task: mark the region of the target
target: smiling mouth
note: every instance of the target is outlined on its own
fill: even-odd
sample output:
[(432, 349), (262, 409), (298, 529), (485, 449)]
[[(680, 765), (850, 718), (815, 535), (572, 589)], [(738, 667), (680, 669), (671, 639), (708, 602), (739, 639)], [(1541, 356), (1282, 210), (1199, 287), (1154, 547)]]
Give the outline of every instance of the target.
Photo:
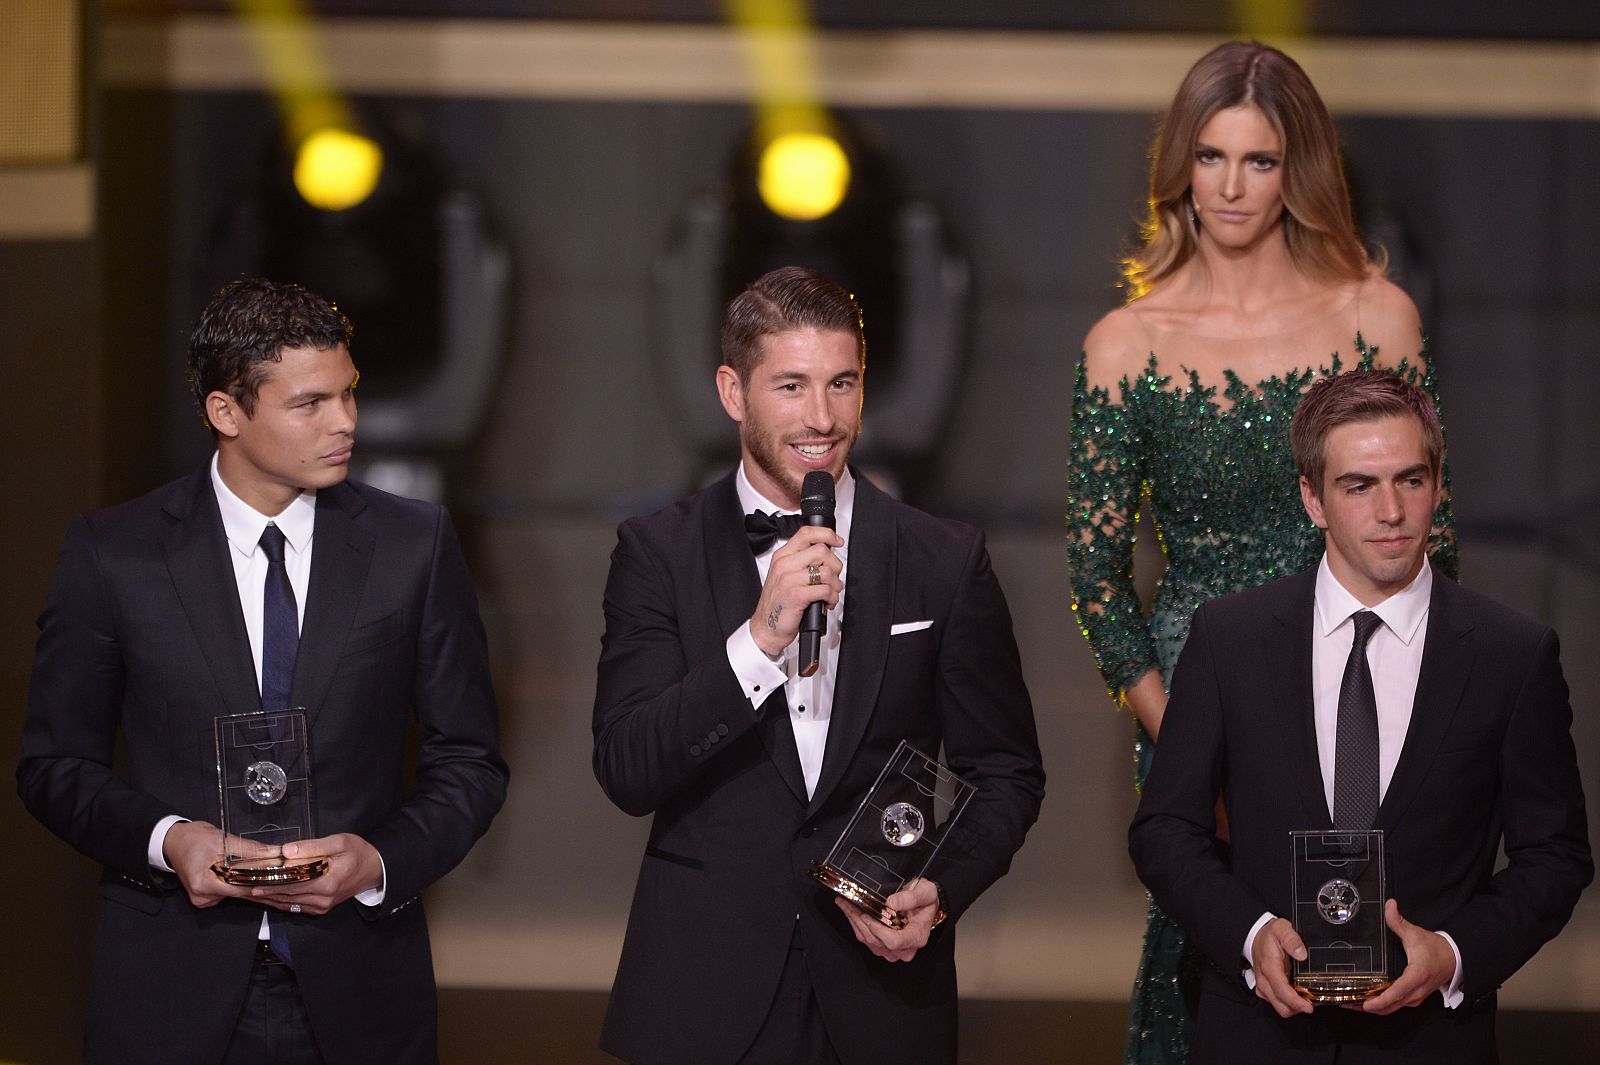
[(836, 440), (823, 443), (791, 444), (792, 448), (805, 458), (812, 460), (825, 458), (836, 446)]

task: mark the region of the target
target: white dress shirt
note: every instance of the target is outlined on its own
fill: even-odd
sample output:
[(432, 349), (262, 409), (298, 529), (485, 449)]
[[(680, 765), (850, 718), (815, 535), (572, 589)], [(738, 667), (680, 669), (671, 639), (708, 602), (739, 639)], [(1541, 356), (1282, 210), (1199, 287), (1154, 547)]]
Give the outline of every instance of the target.
[[(218, 458), (214, 453), (210, 475), (228, 547), (259, 689), (263, 654), (263, 616), (264, 586), (269, 564), (265, 550), (258, 544), (267, 525), (276, 525), (285, 536), (285, 566), (295, 597), (298, 626), (303, 626), (311, 566), (316, 497), (313, 491), (302, 492), (281, 514), (270, 517), (261, 514), (237, 496), (224, 482), (218, 470)], [(164, 858), (164, 839), (172, 825), (188, 819), (171, 814), (157, 823), (149, 841), (147, 855), (150, 866), (168, 872), (173, 871)], [(382, 902), (386, 887), (382, 880), (378, 888), (356, 894), (357, 902), (374, 907)], [(267, 939), (264, 913), (261, 938)]]
[[(818, 669), (810, 678), (797, 675), (798, 640), (791, 642), (777, 659), (765, 655), (744, 622), (727, 638), (726, 651), (731, 666), (753, 708), (759, 707), (779, 684), (784, 686), (808, 799), (813, 794), (820, 775), (830, 719), (838, 664), (844, 597), (842, 592), (838, 603), (827, 612), (827, 630), (823, 638)], [(847, 545), (834, 551), (844, 565), (840, 575), (843, 581), (848, 570), (848, 543), (852, 518), (855, 483), (847, 468), (835, 484), (835, 530)], [(795, 512), (768, 501), (751, 485), (741, 461), (736, 477), (737, 496), (745, 514), (760, 509), (768, 513)], [(764, 585), (774, 553), (788, 540), (778, 540), (755, 559), (760, 580)]]
[(1366, 656), (1370, 667), (1379, 724), (1379, 802), (1386, 793), (1409, 728), (1427, 629), (1432, 580), (1431, 566), (1424, 560), (1421, 571), (1405, 588), (1370, 609), (1357, 600), (1334, 578), (1325, 555), (1317, 572), (1312, 651), (1314, 720), (1320, 766), (1330, 818), (1333, 806), (1338, 707), (1341, 688), (1354, 637), (1353, 614), (1369, 609), (1383, 621), (1367, 641)]
[[(1412, 714), (1427, 632), (1433, 575), (1426, 557), (1418, 575), (1404, 588), (1375, 606), (1367, 607), (1338, 582), (1324, 554), (1316, 576), (1312, 646), (1312, 677), (1314, 725), (1325, 798), (1331, 818), (1335, 785), (1338, 706), (1344, 674), (1354, 639), (1353, 614), (1365, 609), (1375, 613), (1382, 622), (1368, 640), (1366, 654), (1372, 678), (1379, 728), (1379, 803), (1387, 791), (1404, 744)], [(1455, 1008), (1464, 998), (1459, 990), (1462, 972), (1459, 948), (1447, 933), (1439, 933), (1450, 944), (1456, 963), (1454, 978), (1441, 992), (1448, 1007)], [(1274, 916), (1267, 912), (1254, 924), (1245, 941), (1244, 958), (1250, 963), (1255, 936)], [(1254, 987), (1254, 972), (1246, 970), (1246, 983)]]

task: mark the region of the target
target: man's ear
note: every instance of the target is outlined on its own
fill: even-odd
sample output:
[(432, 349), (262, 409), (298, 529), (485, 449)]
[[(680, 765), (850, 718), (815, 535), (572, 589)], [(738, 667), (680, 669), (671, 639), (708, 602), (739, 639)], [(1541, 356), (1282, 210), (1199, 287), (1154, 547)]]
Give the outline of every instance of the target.
[(204, 407), (206, 420), (212, 428), (222, 436), (230, 438), (237, 437), (240, 431), (239, 421), (247, 418), (235, 399), (223, 391), (211, 391), (205, 398)]
[(1308, 515), (1317, 527), (1326, 530), (1328, 526), (1323, 510), (1322, 503), (1318, 494), (1306, 477), (1302, 476), (1298, 479), (1303, 506)]
[(716, 385), (719, 397), (726, 413), (734, 421), (742, 424), (744, 417), (744, 388), (736, 371), (731, 367), (725, 364), (718, 367), (716, 374)]

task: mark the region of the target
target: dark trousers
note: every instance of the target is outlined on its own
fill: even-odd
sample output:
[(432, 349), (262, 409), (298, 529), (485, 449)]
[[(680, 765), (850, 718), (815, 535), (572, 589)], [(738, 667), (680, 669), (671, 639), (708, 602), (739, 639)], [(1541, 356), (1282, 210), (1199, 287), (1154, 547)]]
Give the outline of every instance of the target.
[(323, 1065), (293, 970), (274, 955), (264, 940), (260, 945), (242, 1010), (226, 1055), (222, 1065)]
[(840, 1060), (835, 1052), (824, 1027), (797, 928), (771, 1009), (751, 1046), (739, 1060), (738, 1065), (840, 1065)]

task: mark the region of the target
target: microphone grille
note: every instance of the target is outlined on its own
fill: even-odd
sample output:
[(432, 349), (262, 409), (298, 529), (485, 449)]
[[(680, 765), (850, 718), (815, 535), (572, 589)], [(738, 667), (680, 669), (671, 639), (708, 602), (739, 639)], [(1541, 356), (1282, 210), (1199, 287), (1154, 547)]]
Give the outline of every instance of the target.
[(813, 470), (805, 476), (802, 486), (800, 505), (801, 515), (824, 513), (832, 514), (835, 504), (835, 484), (831, 474), (823, 470)]

